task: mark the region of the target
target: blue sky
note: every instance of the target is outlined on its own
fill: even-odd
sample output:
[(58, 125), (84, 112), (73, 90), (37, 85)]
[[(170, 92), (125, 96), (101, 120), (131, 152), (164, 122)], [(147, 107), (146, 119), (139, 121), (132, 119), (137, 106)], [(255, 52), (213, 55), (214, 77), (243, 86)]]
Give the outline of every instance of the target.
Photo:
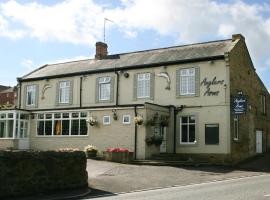
[(44, 64), (89, 58), (94, 57), (95, 47), (95, 42), (103, 40), (103, 21), (104, 17), (111, 19), (114, 23), (107, 22), (106, 37), (110, 54), (169, 46), (229, 38), (235, 33), (241, 33), (245, 36), (247, 44), (257, 72), (270, 91), (270, 0), (259, 1), (249, 0), (244, 1), (236, 0), (221, 1), (199, 0), (110, 0), (64, 0), (60, 1), (50, 0), (0, 0), (0, 70), (0, 85), (15, 85), (17, 78)]

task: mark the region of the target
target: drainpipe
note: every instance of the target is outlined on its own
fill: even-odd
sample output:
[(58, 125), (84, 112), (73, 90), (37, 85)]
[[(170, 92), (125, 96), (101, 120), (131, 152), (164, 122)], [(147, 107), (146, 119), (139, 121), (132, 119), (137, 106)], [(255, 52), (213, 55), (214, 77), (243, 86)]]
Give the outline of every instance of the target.
[[(22, 85), (21, 81), (18, 80), (19, 84), (19, 109), (21, 109), (21, 97)], [(18, 98), (18, 97), (17, 96), (17, 98)]]
[[(138, 159), (137, 158), (137, 129), (138, 127), (137, 126), (139, 125), (135, 124), (135, 133), (134, 138), (135, 136), (134, 141), (134, 160)], [(135, 105), (134, 110), (135, 117), (137, 117), (137, 105), (136, 107)]]
[(118, 106), (119, 102), (119, 71), (118, 73), (115, 69), (115, 73), (117, 77), (116, 84), (116, 101), (115, 105)]
[(173, 115), (174, 119), (173, 117), (174, 123), (173, 121), (174, 125), (174, 138), (173, 149), (173, 153), (176, 154), (176, 115), (177, 117), (176, 107), (174, 106), (172, 106), (173, 110)]
[(79, 99), (80, 102), (78, 103), (81, 105), (79, 105), (81, 109), (82, 105), (82, 84), (83, 78), (81, 75), (80, 80), (80, 92), (79, 96), (80, 94)]
[(177, 108), (176, 106), (172, 105), (171, 104), (171, 108), (173, 108), (173, 112), (174, 120), (173, 118), (174, 122), (174, 138), (173, 149), (173, 153), (176, 154), (176, 142), (177, 144), (176, 137), (176, 126), (177, 116), (178, 112), (181, 112), (183, 110), (184, 106), (185, 105), (181, 105), (181, 106)]

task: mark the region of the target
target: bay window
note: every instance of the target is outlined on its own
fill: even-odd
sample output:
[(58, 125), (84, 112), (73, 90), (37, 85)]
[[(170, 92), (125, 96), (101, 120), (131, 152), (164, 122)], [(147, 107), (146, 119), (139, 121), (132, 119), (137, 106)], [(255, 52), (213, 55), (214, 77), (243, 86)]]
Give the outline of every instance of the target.
[(82, 135), (87, 135), (87, 122), (86, 124), (87, 113), (83, 112), (74, 112), (70, 113), (58, 113), (42, 114), (38, 114), (37, 117), (37, 135), (40, 136), (61, 136)]

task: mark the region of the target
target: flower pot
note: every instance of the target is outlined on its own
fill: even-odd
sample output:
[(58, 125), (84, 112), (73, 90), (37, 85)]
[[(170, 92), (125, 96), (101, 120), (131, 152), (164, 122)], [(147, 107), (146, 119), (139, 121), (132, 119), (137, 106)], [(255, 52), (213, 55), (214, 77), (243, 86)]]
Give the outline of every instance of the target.
[(87, 158), (96, 158), (97, 152), (96, 151), (92, 151), (90, 152), (86, 152)]
[(133, 156), (133, 153), (131, 152), (104, 152), (104, 159), (107, 161), (122, 163), (128, 163), (132, 160)]

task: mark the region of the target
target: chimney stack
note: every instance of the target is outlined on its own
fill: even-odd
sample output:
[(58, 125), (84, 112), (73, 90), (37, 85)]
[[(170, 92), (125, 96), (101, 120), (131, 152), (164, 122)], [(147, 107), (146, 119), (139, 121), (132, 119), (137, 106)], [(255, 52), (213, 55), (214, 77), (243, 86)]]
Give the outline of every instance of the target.
[(234, 41), (238, 39), (241, 40), (245, 40), (245, 37), (241, 34), (233, 34), (232, 37), (232, 41)]
[(96, 52), (95, 59), (100, 59), (98, 60), (106, 58), (108, 54), (107, 47), (108, 47), (106, 43), (101, 42), (97, 42), (96, 45)]

